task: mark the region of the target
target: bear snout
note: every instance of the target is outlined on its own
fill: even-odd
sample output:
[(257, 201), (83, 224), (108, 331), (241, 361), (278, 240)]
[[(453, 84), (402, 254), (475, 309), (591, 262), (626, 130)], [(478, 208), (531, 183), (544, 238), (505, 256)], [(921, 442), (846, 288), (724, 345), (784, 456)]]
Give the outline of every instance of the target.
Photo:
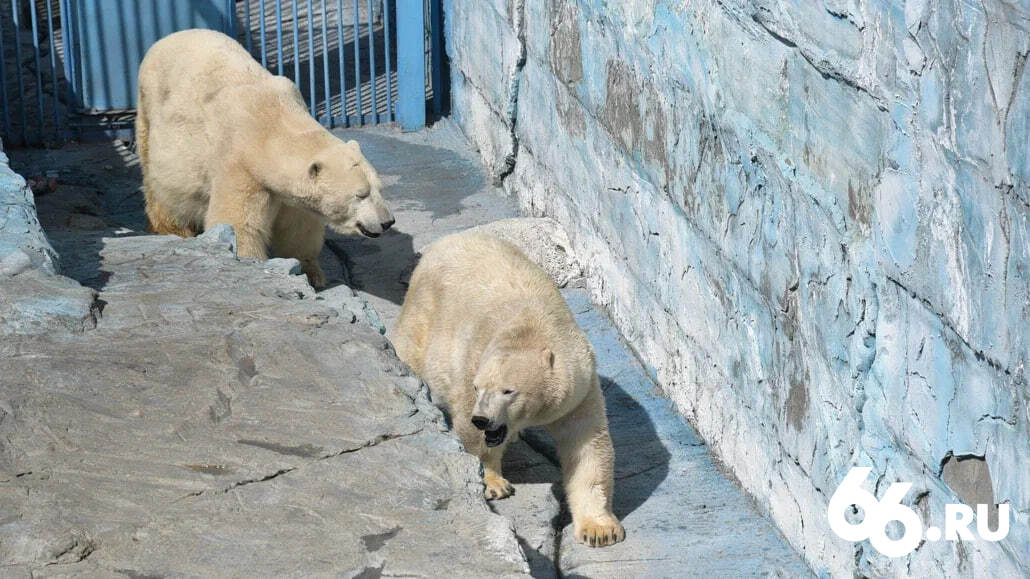
[(372, 238), (376, 238), (380, 236), (382, 232), (380, 231), (375, 231), (366, 227), (363, 223), (359, 221), (356, 225), (360, 233), (366, 237)]
[(367, 223), (366, 221), (359, 219), (356, 223), (357, 228), (362, 235), (371, 238), (377, 238), (395, 224), (395, 220), (391, 215), (384, 220), (376, 222)]
[(487, 430), (490, 423), (489, 419), (485, 417), (481, 416), (473, 416), (471, 419), (472, 424), (479, 430)]

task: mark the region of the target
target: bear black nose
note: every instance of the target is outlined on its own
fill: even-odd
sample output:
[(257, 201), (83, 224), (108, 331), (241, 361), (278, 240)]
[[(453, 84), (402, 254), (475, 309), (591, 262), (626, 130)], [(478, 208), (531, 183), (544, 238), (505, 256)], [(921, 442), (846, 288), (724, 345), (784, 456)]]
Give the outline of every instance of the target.
[(486, 430), (489, 425), (489, 421), (486, 417), (480, 416), (472, 416), (471, 421), (476, 428), (480, 430)]
[(391, 226), (395, 224), (395, 218), (391, 217), (389, 220), (381, 223), (382, 230), (384, 231), (388, 230)]

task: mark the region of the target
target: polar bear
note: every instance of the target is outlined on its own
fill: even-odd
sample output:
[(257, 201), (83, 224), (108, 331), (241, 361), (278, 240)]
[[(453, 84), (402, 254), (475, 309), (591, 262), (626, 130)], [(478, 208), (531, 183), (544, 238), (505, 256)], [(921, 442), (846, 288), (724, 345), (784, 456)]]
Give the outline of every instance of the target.
[(391, 337), (399, 357), (427, 382), (435, 401), (446, 410), (467, 451), (483, 460), (486, 499), (502, 499), (514, 492), (500, 470), (506, 445), (526, 426), (545, 426), (556, 440), (576, 539), (591, 546), (605, 546), (624, 540), (624, 529), (612, 512), (614, 455), (593, 350), (548, 274), (510, 243), (482, 234), (467, 232), (447, 236), (428, 247), (412, 275), (399, 318)]
[(147, 218), (151, 232), (189, 237), (218, 222), (227, 223), (235, 228), (239, 256), (267, 259), (270, 255), (298, 258), (313, 287), (323, 287), (326, 280), (316, 258), (323, 244), (325, 224), (340, 232), (377, 237), (395, 222), (380, 193), (381, 181), (355, 141), (342, 142), (311, 117), (294, 82), (267, 72), (234, 39), (212, 30), (188, 30), (171, 34), (150, 47), (140, 67), (136, 135), (143, 175)]

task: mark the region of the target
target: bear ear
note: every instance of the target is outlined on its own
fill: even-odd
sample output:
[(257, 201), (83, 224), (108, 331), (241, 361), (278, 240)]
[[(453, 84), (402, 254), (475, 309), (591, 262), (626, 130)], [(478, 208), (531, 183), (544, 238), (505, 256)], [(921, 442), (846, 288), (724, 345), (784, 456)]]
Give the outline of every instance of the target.
[(555, 358), (554, 354), (552, 350), (548, 348), (544, 348), (542, 351), (542, 358), (545, 366), (549, 369), (554, 367)]
[(322, 165), (319, 161), (314, 161), (309, 167), (308, 171), (309, 177), (313, 179), (317, 177), (320, 173), (322, 169)]

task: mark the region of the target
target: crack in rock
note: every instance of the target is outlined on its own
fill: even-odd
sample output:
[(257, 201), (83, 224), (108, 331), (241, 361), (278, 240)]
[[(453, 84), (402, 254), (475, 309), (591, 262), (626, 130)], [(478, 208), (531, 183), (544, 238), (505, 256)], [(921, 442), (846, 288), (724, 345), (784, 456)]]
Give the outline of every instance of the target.
[(514, 171), (520, 147), (517, 130), (519, 95), (522, 75), (527, 58), (527, 51), (525, 35), (525, 0), (516, 0), (511, 9), (514, 30), (519, 48), (519, 55), (509, 78), (509, 101), (506, 113), (512, 144), (512, 152), (505, 157), (503, 166), (497, 176), (495, 183), (498, 186), (502, 185), (507, 177), (511, 175)]
[(73, 564), (83, 561), (96, 551), (97, 547), (93, 540), (85, 536), (74, 534), (65, 538), (65, 541), (55, 547), (56, 551), (49, 557), (52, 559), (45, 564), (47, 566)]
[(297, 467), (290, 467), (292, 468), (281, 469), (271, 474), (264, 477), (253, 479), (248, 479), (241, 481), (235, 482), (228, 486), (220, 489), (208, 489), (189, 493), (187, 497), (199, 496), (207, 494), (224, 494), (236, 488), (271, 480), (288, 473), (297, 470)]
[[(281, 454), (310, 458), (316, 461), (326, 460), (376, 446), (383, 442), (418, 435), (425, 429), (421, 428), (409, 433), (389, 434), (380, 435), (357, 446), (326, 454), (311, 454), (306, 452), (313, 449), (323, 450), (321, 448), (310, 445), (290, 446), (245, 439), (239, 439), (238, 443), (257, 447)], [(280, 476), (299, 470), (301, 466), (284, 468), (263, 477), (243, 480), (235, 482), (225, 487), (214, 489), (205, 489), (188, 493), (185, 498), (199, 496), (207, 494), (223, 494), (240, 487), (272, 480)]]
[(917, 301), (939, 320), (943, 327), (947, 329), (973, 354), (974, 358), (983, 361), (992, 368), (1008, 376), (1012, 375), (1012, 370), (1004, 366), (997, 360), (988, 355), (985, 351), (977, 348), (964, 336), (958, 330), (943, 312), (938, 311), (929, 300), (910, 289), (900, 281), (891, 276), (886, 276), (887, 280), (902, 290), (913, 299)]

